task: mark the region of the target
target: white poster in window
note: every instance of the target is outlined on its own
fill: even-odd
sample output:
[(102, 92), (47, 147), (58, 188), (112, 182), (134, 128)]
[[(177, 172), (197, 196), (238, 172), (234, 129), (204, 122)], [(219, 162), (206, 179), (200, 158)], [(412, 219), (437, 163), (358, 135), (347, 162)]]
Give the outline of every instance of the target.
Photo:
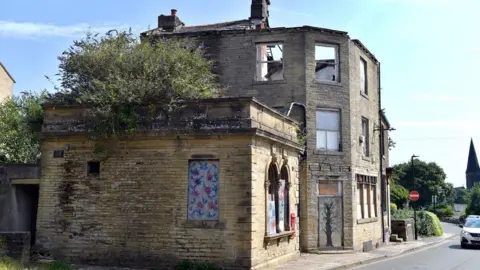
[(285, 224), (285, 180), (281, 180), (279, 181), (278, 200), (278, 208), (279, 206), (278, 213), (279, 217), (278, 218), (278, 230), (279, 232), (283, 232), (285, 229), (284, 222)]
[(275, 206), (275, 201), (273, 200), (268, 200), (268, 206), (267, 225), (267, 234), (270, 235), (276, 234), (276, 225)]

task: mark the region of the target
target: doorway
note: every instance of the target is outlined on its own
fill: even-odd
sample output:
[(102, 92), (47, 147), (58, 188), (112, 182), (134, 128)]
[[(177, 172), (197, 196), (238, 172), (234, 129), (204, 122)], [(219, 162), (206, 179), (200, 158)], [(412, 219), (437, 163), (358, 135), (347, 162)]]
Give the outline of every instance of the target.
[(341, 181), (320, 180), (318, 184), (318, 243), (319, 249), (325, 250), (334, 249), (343, 249), (343, 225), (344, 221), (343, 216), (343, 186)]

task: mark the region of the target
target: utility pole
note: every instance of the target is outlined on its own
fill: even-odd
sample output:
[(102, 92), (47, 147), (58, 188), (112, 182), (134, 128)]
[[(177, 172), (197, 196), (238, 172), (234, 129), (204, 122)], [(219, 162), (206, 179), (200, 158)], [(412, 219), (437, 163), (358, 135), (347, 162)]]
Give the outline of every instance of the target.
[[(414, 158), (420, 156), (412, 155), (411, 159), (412, 175), (413, 185), (413, 189), (416, 190), (416, 183), (414, 171)], [(417, 202), (415, 202), (414, 213), (414, 224), (415, 240), (418, 240), (417, 227), (417, 216), (416, 214)]]

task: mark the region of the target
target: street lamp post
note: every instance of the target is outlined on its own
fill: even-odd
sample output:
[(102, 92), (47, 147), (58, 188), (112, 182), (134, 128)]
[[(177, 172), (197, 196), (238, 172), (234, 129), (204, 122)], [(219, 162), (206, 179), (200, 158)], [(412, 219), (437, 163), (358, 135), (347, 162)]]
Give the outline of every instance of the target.
[[(413, 164), (414, 158), (418, 157), (420, 156), (412, 155), (411, 160), (412, 171), (413, 189), (416, 190), (416, 183), (414, 171), (414, 162)], [(415, 240), (418, 240), (417, 227), (417, 219), (416, 210), (417, 204), (415, 201), (414, 214), (414, 226)]]

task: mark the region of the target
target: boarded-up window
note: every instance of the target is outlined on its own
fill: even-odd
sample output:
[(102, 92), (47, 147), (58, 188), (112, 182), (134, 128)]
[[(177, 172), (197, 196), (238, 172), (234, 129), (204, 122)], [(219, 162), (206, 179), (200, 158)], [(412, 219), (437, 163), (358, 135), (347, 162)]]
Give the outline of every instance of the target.
[(363, 185), (359, 183), (358, 185), (357, 183), (357, 219), (363, 219), (364, 217), (363, 207), (362, 207), (364, 203), (363, 189)]
[(377, 194), (376, 177), (372, 176), (361, 175), (357, 174), (356, 176), (357, 184), (357, 219), (370, 218), (377, 217)]
[(188, 177), (188, 220), (218, 220), (219, 216), (218, 211), (218, 199), (219, 177), (219, 160), (189, 160)]
[(342, 195), (340, 194), (339, 193), (339, 182), (337, 181), (319, 181), (318, 185), (319, 191), (319, 195), (333, 195), (331, 196)]

